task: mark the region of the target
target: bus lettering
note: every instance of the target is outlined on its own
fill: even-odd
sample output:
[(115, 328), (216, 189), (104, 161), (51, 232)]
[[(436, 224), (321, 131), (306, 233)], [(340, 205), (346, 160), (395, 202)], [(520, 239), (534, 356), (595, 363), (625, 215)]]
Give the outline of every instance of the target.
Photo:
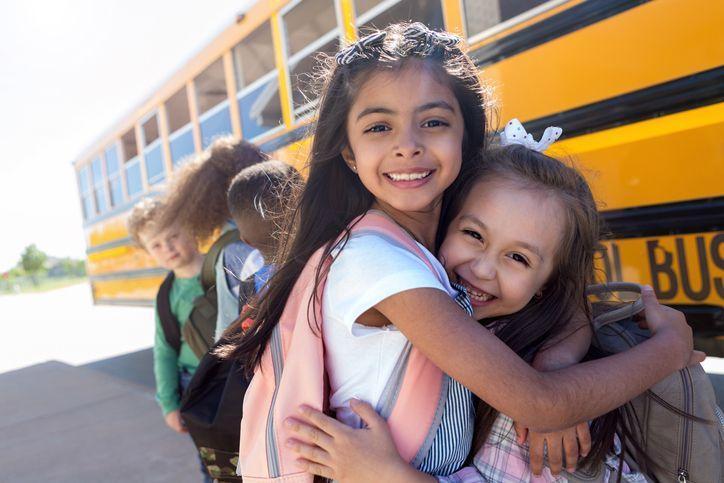
[[(710, 250), (711, 258), (714, 265), (720, 270), (724, 270), (724, 248), (724, 233), (719, 233), (711, 240)], [(722, 277), (714, 277), (714, 285), (717, 293), (720, 298), (724, 299), (724, 281)]]
[[(660, 246), (658, 240), (650, 240), (646, 242), (653, 288), (660, 299), (669, 299), (674, 297), (678, 290), (678, 283), (676, 274), (672, 268), (673, 262), (673, 254)], [(661, 281), (661, 276), (667, 277), (668, 281), (667, 285), (670, 289), (664, 290)], [(657, 261), (657, 252), (663, 254), (663, 259), (661, 262)]]
[(682, 287), (686, 296), (692, 300), (701, 301), (706, 299), (709, 295), (711, 288), (709, 276), (709, 270), (707, 260), (706, 249), (703, 237), (697, 235), (696, 243), (699, 266), (701, 277), (700, 290), (694, 290), (690, 281), (689, 268), (686, 258), (686, 252), (684, 248), (684, 240), (677, 237), (675, 241), (679, 264), (679, 268), (681, 276)]

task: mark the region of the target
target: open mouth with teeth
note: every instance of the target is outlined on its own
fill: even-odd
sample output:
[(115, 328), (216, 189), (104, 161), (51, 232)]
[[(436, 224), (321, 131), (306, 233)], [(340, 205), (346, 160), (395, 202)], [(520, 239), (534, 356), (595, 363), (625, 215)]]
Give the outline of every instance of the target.
[(486, 303), (496, 299), (497, 297), (482, 290), (472, 285), (463, 278), (457, 275), (457, 281), (460, 285), (464, 286), (471, 301), (474, 305)]
[(424, 171), (419, 171), (403, 173), (384, 173), (384, 176), (391, 180), (395, 182), (411, 182), (423, 180), (429, 177), (435, 170), (422, 170)]

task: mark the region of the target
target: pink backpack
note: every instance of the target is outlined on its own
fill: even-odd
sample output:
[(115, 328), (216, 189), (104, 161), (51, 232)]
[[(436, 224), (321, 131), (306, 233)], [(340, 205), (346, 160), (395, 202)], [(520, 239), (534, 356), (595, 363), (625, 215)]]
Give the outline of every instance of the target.
[[(311, 257), (298, 278), (247, 391), (244, 402), (237, 473), (247, 482), (313, 482), (313, 475), (301, 471), (295, 462), (297, 456), (283, 444), (292, 436), (283, 423), (286, 418), (298, 414), (297, 409), (302, 403), (320, 410), (326, 407), (328, 394), (325, 389), (324, 347), (321, 332), (322, 315), (321, 310), (322, 294), (331, 260), (325, 261), (319, 288), (315, 291), (314, 282), (316, 269), (321, 260), (323, 248)], [(440, 422), (440, 413), (447, 396), (447, 385), (440, 369), (409, 343), (386, 388), (377, 409), (388, 422), (395, 442), (402, 457), (414, 465), (422, 461), (427, 453)], [(352, 222), (352, 233), (373, 232), (414, 253), (435, 273), (434, 269), (425, 255), (411, 236), (382, 212), (372, 211)], [(311, 296), (316, 296), (318, 304), (310, 304)]]

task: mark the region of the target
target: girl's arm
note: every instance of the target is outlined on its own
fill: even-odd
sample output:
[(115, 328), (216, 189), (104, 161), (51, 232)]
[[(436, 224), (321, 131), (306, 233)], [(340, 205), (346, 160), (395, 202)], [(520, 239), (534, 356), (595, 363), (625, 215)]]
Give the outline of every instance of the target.
[(465, 385), (486, 402), (522, 425), (538, 431), (548, 431), (565, 428), (605, 413), (632, 399), (669, 374), (690, 364), (703, 360), (703, 354), (692, 350), (692, 333), (683, 315), (675, 310), (658, 304), (652, 289), (648, 287), (643, 292), (647, 323), (653, 334), (650, 339), (623, 353), (552, 372), (542, 373), (533, 369), (490, 332), (462, 312), (444, 292), (436, 289), (414, 289), (398, 293), (377, 304), (375, 308), (406, 335), (411, 342), (445, 372)]

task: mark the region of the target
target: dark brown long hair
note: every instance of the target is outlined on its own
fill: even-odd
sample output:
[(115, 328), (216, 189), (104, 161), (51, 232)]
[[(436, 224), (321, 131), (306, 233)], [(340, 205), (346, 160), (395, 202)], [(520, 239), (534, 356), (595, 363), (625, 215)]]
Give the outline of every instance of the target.
[(227, 191), (234, 176), (247, 167), (267, 159), (257, 146), (242, 140), (238, 140), (229, 135), (215, 139), (208, 148), (181, 168), (172, 178), (168, 190), (167, 207), (164, 211), (161, 221), (161, 226), (169, 226), (174, 223), (178, 223), (200, 242), (206, 241), (231, 218), (227, 202)]
[[(482, 160), (462, 185), (443, 222), (447, 226), (458, 214), (472, 187), (478, 183), (494, 179), (503, 179), (529, 190), (543, 191), (559, 200), (565, 212), (564, 233), (554, 261), (554, 268), (539, 297), (535, 297), (521, 310), (514, 314), (481, 321), (526, 362), (531, 363), (538, 352), (547, 348), (551, 342), (565, 337), (576, 320), (590, 319), (591, 315), (585, 294), (585, 287), (594, 281), (594, 261), (599, 245), (601, 225), (596, 203), (587, 182), (578, 171), (558, 160), (520, 145), (491, 147), (481, 154)], [(613, 444), (613, 437), (619, 418), (617, 410), (595, 419), (591, 427), (592, 449), (583, 465), (601, 462)], [(477, 404), (473, 455), (480, 449), (487, 439), (498, 412), (480, 399)]]
[[(368, 57), (355, 60), (345, 65), (338, 65), (333, 58), (323, 58), (321, 66), (322, 89), (309, 164), (309, 178), (291, 213), (286, 236), (282, 238), (277, 258), (278, 268), (266, 287), (264, 294), (254, 303), (248, 315), (256, 322), (243, 336), (239, 335), (227, 346), (220, 349), (221, 354), (240, 358), (245, 363), (247, 370), (252, 370), (258, 363), (274, 328), (278, 322), (288, 297), (304, 266), (316, 250), (325, 247), (324, 258), (329, 256), (334, 241), (342, 234), (341, 247), (349, 237), (349, 223), (371, 207), (374, 198), (357, 177), (345, 164), (341, 154), (348, 143), (346, 124), (348, 113), (362, 85), (376, 72), (395, 72), (412, 65), (432, 75), (449, 86), (460, 106), (465, 127), (463, 144), (461, 174), (444, 195), (442, 209), (446, 209), (450, 194), (457, 190), (455, 185), (466, 176), (476, 159), (474, 154), (484, 147), (486, 123), (483, 92), (476, 67), (459, 46), (446, 44), (436, 40), (433, 34), (422, 40), (408, 38), (403, 34), (409, 24), (394, 24), (383, 30), (386, 34), (383, 47)], [(320, 279), (320, 265), (317, 269), (316, 284)], [(313, 298), (310, 303), (319, 303)]]

